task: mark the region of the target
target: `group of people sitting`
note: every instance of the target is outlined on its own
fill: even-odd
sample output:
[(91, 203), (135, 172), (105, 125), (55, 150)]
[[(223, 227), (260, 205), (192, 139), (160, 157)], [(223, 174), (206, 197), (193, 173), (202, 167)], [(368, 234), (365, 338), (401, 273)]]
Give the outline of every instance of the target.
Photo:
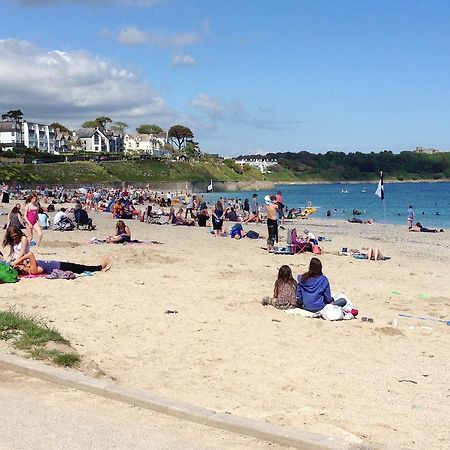
[(323, 274), (321, 260), (315, 257), (311, 257), (308, 271), (298, 276), (297, 280), (294, 279), (291, 268), (287, 265), (283, 265), (279, 268), (278, 277), (275, 283), (273, 297), (264, 297), (261, 303), (264, 305), (270, 305), (283, 310), (295, 308), (301, 308), (314, 313), (322, 310), (326, 305), (331, 304), (343, 307), (348, 303), (343, 299), (334, 300), (331, 293), (330, 284), (328, 278)]

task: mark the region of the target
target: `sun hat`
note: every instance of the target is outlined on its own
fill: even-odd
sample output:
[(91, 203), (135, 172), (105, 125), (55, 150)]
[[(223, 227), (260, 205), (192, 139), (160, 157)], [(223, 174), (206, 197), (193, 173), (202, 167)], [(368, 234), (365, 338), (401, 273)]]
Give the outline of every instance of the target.
[(267, 204), (271, 204), (272, 202), (272, 201), (269, 195), (266, 195), (264, 198), (265, 203)]

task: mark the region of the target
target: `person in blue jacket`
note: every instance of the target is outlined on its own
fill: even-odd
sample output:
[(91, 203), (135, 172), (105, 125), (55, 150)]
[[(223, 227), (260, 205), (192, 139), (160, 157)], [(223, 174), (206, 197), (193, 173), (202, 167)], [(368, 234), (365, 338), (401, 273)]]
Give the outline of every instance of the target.
[(310, 262), (308, 271), (300, 276), (299, 274), (296, 294), (298, 306), (306, 310), (313, 312), (317, 312), (323, 309), (328, 304), (332, 303), (339, 306), (345, 306), (346, 301), (342, 299), (334, 302), (331, 293), (329, 282), (327, 278), (322, 272), (322, 263), (318, 258), (313, 257)]

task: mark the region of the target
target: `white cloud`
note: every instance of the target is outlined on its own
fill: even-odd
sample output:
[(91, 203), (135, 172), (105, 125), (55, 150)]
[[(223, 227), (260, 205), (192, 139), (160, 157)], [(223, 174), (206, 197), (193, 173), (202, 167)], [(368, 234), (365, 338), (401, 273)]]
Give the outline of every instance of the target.
[(174, 54), (172, 60), (172, 64), (174, 67), (183, 66), (191, 66), (196, 64), (195, 60), (191, 55), (187, 54)]
[(202, 93), (197, 95), (197, 97), (191, 103), (192, 107), (203, 112), (212, 118), (217, 119), (225, 119), (227, 118), (235, 120), (242, 116), (244, 109), (240, 101), (233, 101), (227, 102), (218, 97), (212, 96)]
[(119, 31), (117, 37), (119, 43), (129, 45), (140, 45), (144, 44), (153, 45), (161, 47), (185, 47), (197, 43), (200, 39), (199, 35), (195, 32), (187, 33), (175, 33), (171, 34), (163, 31), (144, 31), (136, 27), (128, 27)]
[(107, 60), (79, 51), (64, 52), (59, 50), (47, 50), (38, 48), (29, 42), (11, 39), (0, 41), (0, 110), (21, 109), (28, 120), (56, 120), (73, 127), (77, 126), (82, 122), (104, 114), (114, 119), (132, 123), (151, 117), (156, 123), (160, 117), (166, 117), (170, 114), (163, 100), (137, 72), (114, 64)]

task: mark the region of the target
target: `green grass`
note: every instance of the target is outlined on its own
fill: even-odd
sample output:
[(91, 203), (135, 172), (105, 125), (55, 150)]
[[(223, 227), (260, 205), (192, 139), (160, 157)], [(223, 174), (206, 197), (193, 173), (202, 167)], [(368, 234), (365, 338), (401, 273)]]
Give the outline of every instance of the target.
[(170, 181), (174, 182), (183, 181), (208, 181), (212, 179), (219, 181), (235, 181), (262, 180), (263, 176), (258, 170), (254, 169), (241, 171), (239, 167), (234, 168), (222, 162), (183, 162), (155, 161), (149, 160), (145, 161), (127, 162), (128, 161), (107, 162), (101, 163), (105, 170), (113, 177), (123, 181), (139, 182), (162, 181)]
[(63, 352), (56, 350), (47, 350), (40, 347), (32, 348), (30, 351), (31, 356), (35, 359), (42, 360), (51, 360), (56, 364), (60, 366), (68, 367), (72, 367), (80, 362), (80, 357), (78, 354), (69, 352)]
[(76, 365), (79, 362), (80, 358), (76, 353), (53, 350), (48, 350), (43, 347), (50, 342), (56, 342), (68, 345), (68, 341), (62, 337), (60, 333), (55, 329), (46, 325), (43, 321), (34, 317), (27, 316), (12, 310), (0, 312), (0, 340), (11, 340), (14, 346), (19, 349), (28, 352), (33, 358), (50, 360), (59, 365), (68, 367)]
[(98, 182), (111, 182), (118, 181), (114, 176), (105, 171), (103, 167), (93, 162), (87, 161), (84, 162), (40, 164), (36, 165), (30, 164), (16, 164), (5, 166), (0, 166), (0, 179), (5, 180), (11, 180), (23, 182), (29, 182), (55, 184), (91, 183)]

